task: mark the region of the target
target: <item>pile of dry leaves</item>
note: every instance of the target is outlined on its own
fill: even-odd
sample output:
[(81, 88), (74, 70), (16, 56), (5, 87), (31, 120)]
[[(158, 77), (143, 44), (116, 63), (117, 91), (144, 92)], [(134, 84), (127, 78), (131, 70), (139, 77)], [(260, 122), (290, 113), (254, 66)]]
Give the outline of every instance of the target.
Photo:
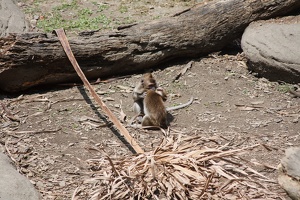
[(271, 199), (277, 199), (279, 196), (268, 189), (274, 182), (247, 165), (245, 160), (239, 157), (240, 155), (260, 145), (256, 145), (241, 149), (229, 150), (227, 145), (219, 147), (211, 148), (204, 145), (204, 138), (192, 136), (186, 137), (179, 135), (174, 135), (171, 137), (166, 137), (157, 148), (152, 151), (137, 155), (130, 155), (113, 159), (108, 156), (101, 159), (93, 159), (87, 160), (92, 171), (92, 178), (88, 180), (81, 186), (77, 188), (72, 199), (79, 199), (81, 191), (90, 191), (90, 199), (183, 199)]

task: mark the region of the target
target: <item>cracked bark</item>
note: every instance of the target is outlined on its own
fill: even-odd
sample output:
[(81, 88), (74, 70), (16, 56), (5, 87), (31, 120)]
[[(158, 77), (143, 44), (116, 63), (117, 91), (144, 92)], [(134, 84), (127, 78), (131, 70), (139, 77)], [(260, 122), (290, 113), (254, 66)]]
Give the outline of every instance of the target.
[[(76, 38), (69, 38), (70, 44), (74, 54), (79, 64), (89, 79), (130, 73), (156, 67), (171, 60), (181, 58), (196, 58), (214, 51), (220, 50), (233, 40), (241, 36), (243, 31), (249, 23), (255, 20), (267, 19), (285, 14), (300, 8), (300, 1), (296, 0), (263, 0), (229, 0), (220, 2), (214, 1), (200, 4), (169, 17), (145, 23), (133, 24), (120, 27), (117, 31), (103, 34), (95, 31), (82, 33)], [(37, 85), (58, 83), (79, 80), (55, 35), (39, 33), (26, 33), (24, 34), (14, 34), (7, 37), (0, 38), (0, 78), (0, 89), (11, 92), (20, 91)]]

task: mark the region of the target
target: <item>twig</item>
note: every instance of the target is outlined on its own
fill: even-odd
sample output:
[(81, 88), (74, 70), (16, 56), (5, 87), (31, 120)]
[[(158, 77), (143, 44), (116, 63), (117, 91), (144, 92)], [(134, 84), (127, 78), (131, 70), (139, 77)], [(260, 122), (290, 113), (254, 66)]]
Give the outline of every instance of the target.
[(130, 135), (128, 131), (120, 122), (114, 115), (111, 111), (101, 99), (95, 91), (91, 85), (82, 71), (75, 58), (72, 52), (67, 38), (63, 29), (56, 29), (55, 31), (64, 49), (64, 50), (73, 66), (78, 75), (81, 79), (83, 82), (86, 88), (87, 88), (94, 99), (100, 106), (102, 110), (106, 113), (109, 118), (114, 124), (127, 141), (137, 153), (145, 153), (142, 149), (137, 143)]
[(74, 190), (71, 200), (77, 200), (77, 198), (78, 200), (77, 195), (81, 193), (81, 189), (80, 191), (79, 187), (78, 187)]
[(10, 120), (20, 122), (20, 118), (16, 116), (15, 116), (8, 110), (4, 104), (5, 103), (0, 102), (1, 105), (3, 109), (7, 116)]
[(5, 145), (5, 149), (7, 153), (10, 158), (15, 164), (18, 168), (19, 169), (20, 169), (19, 164), (20, 163), (16, 161), (18, 160), (15, 160), (10, 151), (8, 147), (8, 143), (10, 142), (6, 141), (4, 147)]
[(204, 188), (202, 190), (201, 194), (198, 196), (201, 197), (204, 195), (205, 191), (207, 191), (207, 189), (209, 185), (215, 174), (215, 171), (213, 171), (208, 177), (205, 184)]
[(4, 132), (5, 134), (15, 137), (19, 137), (12, 134), (33, 134), (48, 133), (56, 132), (62, 129), (60, 128), (53, 130), (47, 130), (31, 131), (8, 131)]
[(194, 62), (195, 61), (190, 61), (177, 75), (173, 80), (174, 83), (176, 80), (177, 80), (187, 72), (187, 70), (191, 68)]

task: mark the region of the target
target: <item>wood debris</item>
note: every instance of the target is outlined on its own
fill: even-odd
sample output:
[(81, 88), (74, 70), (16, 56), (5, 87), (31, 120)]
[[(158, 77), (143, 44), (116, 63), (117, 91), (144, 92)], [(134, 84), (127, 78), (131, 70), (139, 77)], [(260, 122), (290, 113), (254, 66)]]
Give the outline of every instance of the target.
[(187, 70), (188, 70), (193, 66), (194, 62), (195, 61), (190, 61), (177, 75), (173, 80), (174, 83), (176, 80), (177, 80), (187, 72)]
[[(256, 145), (245, 148), (232, 150), (222, 150), (216, 146), (214, 148), (203, 146), (203, 141), (198, 137), (173, 136), (166, 138), (152, 151), (136, 155), (130, 155), (119, 158), (111, 158), (108, 156), (97, 159), (91, 159), (87, 161), (91, 169), (95, 170), (92, 177), (86, 180), (83, 185), (76, 189), (76, 191), (89, 187), (91, 190), (89, 200), (104, 199), (189, 199), (252, 199), (259, 196), (264, 199), (276, 199), (278, 195), (268, 190), (268, 184), (276, 184), (274, 182), (245, 164), (238, 156), (258, 146)], [(77, 198), (74, 192), (73, 199)]]

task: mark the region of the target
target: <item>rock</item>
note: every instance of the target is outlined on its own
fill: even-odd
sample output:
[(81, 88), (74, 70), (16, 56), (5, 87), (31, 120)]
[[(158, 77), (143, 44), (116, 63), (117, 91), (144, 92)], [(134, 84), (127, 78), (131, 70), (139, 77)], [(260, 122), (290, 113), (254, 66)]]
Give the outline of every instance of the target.
[(274, 81), (284, 81), (290, 83), (300, 83), (300, 53), (299, 49), (300, 45), (300, 16), (294, 16), (274, 20), (260, 21), (254, 22), (249, 25), (244, 32), (241, 43), (244, 52), (249, 61), (249, 69), (255, 72), (259, 75)]
[(293, 147), (286, 150), (285, 157), (282, 159), (281, 164), (279, 168), (279, 172), (278, 181), (279, 183), (285, 190), (292, 199), (299, 200), (300, 198), (300, 151), (300, 147)]
[(28, 179), (17, 172), (15, 168), (11, 165), (9, 158), (7, 156), (0, 152), (0, 199), (7, 200), (18, 200), (22, 199), (31, 200), (37, 200), (42, 199), (40, 195), (35, 189)]
[(281, 163), (283, 166), (285, 170), (287, 175), (291, 176), (297, 180), (300, 181), (300, 147), (294, 147), (287, 149), (285, 154), (286, 154), (284, 158), (282, 159)]
[(3, 36), (8, 35), (8, 33), (17, 33), (28, 32), (30, 27), (30, 26), (26, 19), (24, 14), (15, 3), (11, 0), (0, 0), (0, 34), (1, 38)]

